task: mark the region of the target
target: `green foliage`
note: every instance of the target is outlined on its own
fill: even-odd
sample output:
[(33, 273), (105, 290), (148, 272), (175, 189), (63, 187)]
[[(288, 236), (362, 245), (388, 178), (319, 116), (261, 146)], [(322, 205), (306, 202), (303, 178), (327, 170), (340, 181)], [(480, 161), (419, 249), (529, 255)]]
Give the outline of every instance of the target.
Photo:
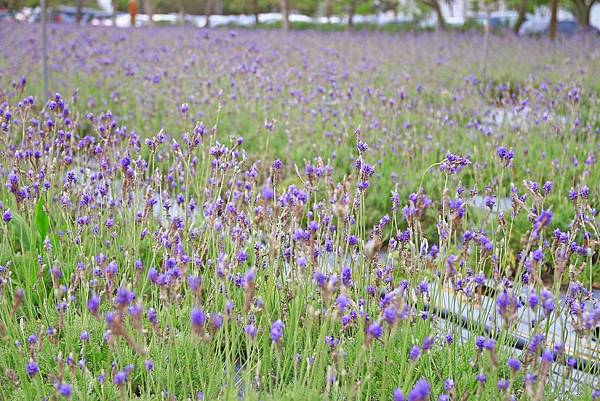
[(37, 230), (40, 237), (40, 243), (45, 240), (48, 233), (50, 223), (49, 222), (49, 218), (44, 209), (45, 202), (43, 198), (40, 198), (37, 203), (35, 210), (34, 220), (34, 224)]
[(32, 249), (35, 245), (36, 242), (33, 237), (33, 233), (28, 222), (23, 217), (20, 213), (13, 212), (13, 219), (8, 225), (9, 240), (15, 250), (23, 252)]

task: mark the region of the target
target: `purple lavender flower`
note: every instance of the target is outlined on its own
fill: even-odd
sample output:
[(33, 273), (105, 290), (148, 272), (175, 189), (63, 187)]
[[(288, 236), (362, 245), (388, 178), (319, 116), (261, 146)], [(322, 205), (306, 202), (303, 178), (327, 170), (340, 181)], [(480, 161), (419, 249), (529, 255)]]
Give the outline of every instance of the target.
[(415, 345), (414, 345), (409, 352), (409, 359), (414, 362), (415, 361), (419, 358), (421, 354), (421, 350), (419, 346)]
[(194, 329), (197, 330), (201, 329), (204, 325), (206, 321), (206, 316), (204, 312), (200, 309), (198, 308), (193, 308), (190, 314), (190, 321)]
[(377, 322), (374, 322), (369, 325), (367, 332), (368, 336), (374, 339), (380, 339), (383, 333), (383, 329), (381, 325)]
[(423, 350), (426, 351), (430, 350), (433, 346), (435, 342), (435, 339), (432, 337), (428, 336), (423, 339), (422, 346)]
[(401, 389), (400, 388), (396, 388), (394, 391), (393, 396), (393, 401), (407, 401)]
[(440, 165), (440, 170), (448, 174), (456, 174), (460, 172), (462, 168), (471, 164), (471, 161), (467, 158), (462, 156), (456, 155), (449, 153), (447, 153), (444, 159)]
[(255, 326), (251, 324), (249, 324), (244, 328), (244, 332), (252, 339), (256, 337), (257, 331)]
[(122, 288), (117, 289), (116, 302), (117, 304), (121, 306), (126, 306), (130, 304), (135, 298), (135, 294), (131, 291), (126, 288)]
[(454, 387), (455, 385), (453, 380), (449, 378), (445, 380), (444, 385), (444, 390), (446, 391), (450, 391), (455, 388)]
[(518, 360), (514, 358), (509, 358), (507, 362), (508, 367), (515, 373), (519, 371), (521, 367), (521, 362)]
[(276, 320), (276, 321), (272, 323), (270, 331), (270, 338), (273, 343), (278, 344), (279, 344), (283, 336), (284, 324), (281, 320)]
[(345, 295), (339, 295), (336, 300), (337, 310), (338, 308), (339, 312), (343, 314), (348, 306), (350, 305), (350, 303), (348, 299)]
[(196, 292), (199, 290), (201, 283), (201, 279), (199, 276), (195, 275), (189, 275), (187, 279), (187, 282), (192, 292)]
[(533, 291), (529, 294), (528, 301), (529, 307), (534, 310), (536, 310), (535, 309), (539, 303), (539, 298), (535, 292)]
[(9, 223), (12, 219), (12, 214), (10, 210), (5, 210), (3, 214), (3, 220), (5, 223)]
[(100, 298), (97, 295), (93, 294), (89, 299), (87, 303), (87, 307), (90, 312), (94, 315), (97, 315), (99, 307), (100, 302)]
[(576, 190), (572, 189), (568, 192), (568, 198), (570, 201), (574, 201), (576, 200), (578, 196), (578, 192)]
[(33, 377), (37, 375), (39, 372), (39, 366), (35, 361), (31, 360), (30, 361), (27, 365), (26, 368), (27, 375), (30, 377)]
[(509, 389), (510, 383), (508, 380), (504, 379), (500, 379), (497, 384), (497, 386), (500, 391), (505, 391)]
[(542, 356), (542, 362), (547, 363), (552, 363), (554, 360), (554, 356), (551, 350), (547, 349), (543, 351)]
[(65, 398), (70, 398), (72, 393), (72, 390), (70, 385), (66, 383), (59, 383), (57, 387), (58, 394)]
[(411, 390), (408, 397), (408, 401), (425, 401), (429, 398), (431, 390), (428, 382), (423, 379), (419, 379), (415, 384)]
[(149, 308), (147, 311), (146, 315), (151, 324), (156, 324), (158, 320), (157, 319), (157, 315), (158, 317), (157, 311), (153, 308)]
[(497, 150), (497, 155), (503, 164), (507, 166), (510, 164), (514, 156), (514, 155), (513, 151), (508, 149), (504, 146), (500, 146)]
[(509, 294), (506, 290), (497, 296), (496, 302), (498, 313), (509, 323), (513, 322), (516, 316), (518, 309), (522, 306), (517, 296), (513, 294)]
[(580, 196), (585, 199), (587, 199), (589, 196), (589, 187), (585, 185), (580, 189)]
[(118, 371), (113, 378), (113, 382), (116, 386), (120, 386), (124, 385), (127, 379), (127, 374), (123, 371)]

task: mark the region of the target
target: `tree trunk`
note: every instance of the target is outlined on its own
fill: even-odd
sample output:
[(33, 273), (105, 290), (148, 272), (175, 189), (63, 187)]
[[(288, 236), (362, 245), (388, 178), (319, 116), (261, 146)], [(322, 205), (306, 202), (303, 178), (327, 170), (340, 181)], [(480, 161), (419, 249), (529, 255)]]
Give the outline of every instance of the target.
[(9, 12), (17, 12), (19, 9), (19, 5), (16, 0), (8, 0), (6, 7)]
[(596, 1), (590, 1), (590, 2), (586, 7), (585, 17), (582, 22), (582, 26), (583, 26), (587, 29), (591, 28), (591, 11)]
[(149, 24), (153, 25), (153, 11), (151, 3), (151, 0), (143, 0), (144, 10), (147, 15), (149, 20)]
[(328, 23), (331, 23), (331, 19), (333, 12), (333, 0), (326, 0), (326, 16)]
[(205, 14), (206, 21), (205, 22), (205, 28), (209, 28), (210, 26), (210, 18), (212, 14), (213, 10), (213, 0), (207, 0)]
[(438, 0), (433, 0), (432, 2), (434, 10), (436, 14), (438, 22), (438, 28), (443, 31), (447, 31), (447, 27), (446, 22), (443, 15), (440, 4)]
[(525, 21), (528, 4), (528, 0), (521, 0), (518, 17), (513, 28), (514, 33), (518, 35), (519, 33), (520, 28)]
[(280, 11), (282, 15), (282, 26), (283, 30), (289, 30), (289, 15), (288, 0), (280, 0)]
[(551, 16), (549, 33), (550, 37), (551, 40), (555, 40), (557, 32), (557, 24), (558, 0), (552, 0), (551, 5)]
[(116, 0), (111, 0), (112, 12), (112, 22), (113, 26), (116, 26)]
[(348, 18), (348, 30), (352, 30), (354, 22), (354, 16), (355, 12), (356, 2), (355, 0), (350, 0)]
[(255, 25), (258, 26), (260, 22), (259, 19), (260, 10), (258, 2), (258, 0), (253, 0), (252, 5), (254, 6), (252, 7), (255, 19)]
[(590, 28), (590, 19), (591, 9), (596, 1), (592, 0), (588, 3), (585, 2), (585, 0), (572, 0), (573, 7), (573, 11), (577, 20), (582, 27), (586, 28)]
[(77, 0), (76, 5), (76, 21), (79, 25), (80, 24), (82, 20), (82, 16), (83, 0)]
[(177, 2), (178, 10), (178, 20), (179, 24), (183, 25), (185, 21), (185, 12), (184, 5), (182, 0), (178, 0)]

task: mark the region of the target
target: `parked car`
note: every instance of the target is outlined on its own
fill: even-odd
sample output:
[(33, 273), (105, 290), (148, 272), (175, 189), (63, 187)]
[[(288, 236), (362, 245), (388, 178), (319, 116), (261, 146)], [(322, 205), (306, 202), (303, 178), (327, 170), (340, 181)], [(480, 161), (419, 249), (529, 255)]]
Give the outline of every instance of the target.
[(526, 19), (521, 26), (519, 30), (519, 35), (541, 35), (544, 31), (549, 25), (549, 19), (531, 16), (527, 16)]
[(475, 20), (479, 25), (484, 26), (489, 23), (490, 29), (494, 31), (505, 29), (510, 29), (515, 23), (518, 17), (518, 13), (514, 11), (500, 11), (496, 12), (492, 12), (488, 15), (484, 13), (481, 13), (476, 16)]
[[(528, 17), (519, 30), (519, 35), (533, 35), (548, 36), (550, 28), (550, 21), (548, 18)], [(596, 33), (600, 32), (596, 27), (591, 27), (585, 29), (576, 21), (571, 19), (566, 19), (557, 21), (557, 35), (572, 35), (577, 33), (592, 32)]]
[[(72, 6), (58, 6), (56, 7), (48, 7), (47, 12), (47, 20), (54, 23), (77, 23), (77, 8)], [(85, 7), (80, 11), (82, 12), (81, 19), (81, 24), (105, 25), (103, 22), (112, 18), (112, 14), (109, 12), (98, 10), (91, 8)], [(41, 7), (37, 7), (31, 11), (29, 18), (29, 22), (41, 22)]]

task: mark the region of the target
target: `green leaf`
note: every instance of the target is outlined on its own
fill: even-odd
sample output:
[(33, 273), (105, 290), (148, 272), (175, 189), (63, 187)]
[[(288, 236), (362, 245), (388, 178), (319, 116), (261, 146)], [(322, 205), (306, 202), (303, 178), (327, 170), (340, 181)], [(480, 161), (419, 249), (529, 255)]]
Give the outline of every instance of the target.
[(40, 235), (42, 241), (45, 239), (49, 230), (49, 220), (48, 216), (44, 210), (44, 200), (40, 198), (37, 204), (35, 212), (34, 221), (35, 226), (37, 230)]
[(30, 225), (22, 216), (15, 212), (13, 212), (13, 220), (8, 224), (9, 232), (9, 242), (12, 252), (29, 250), (34, 243), (34, 239), (32, 229)]

